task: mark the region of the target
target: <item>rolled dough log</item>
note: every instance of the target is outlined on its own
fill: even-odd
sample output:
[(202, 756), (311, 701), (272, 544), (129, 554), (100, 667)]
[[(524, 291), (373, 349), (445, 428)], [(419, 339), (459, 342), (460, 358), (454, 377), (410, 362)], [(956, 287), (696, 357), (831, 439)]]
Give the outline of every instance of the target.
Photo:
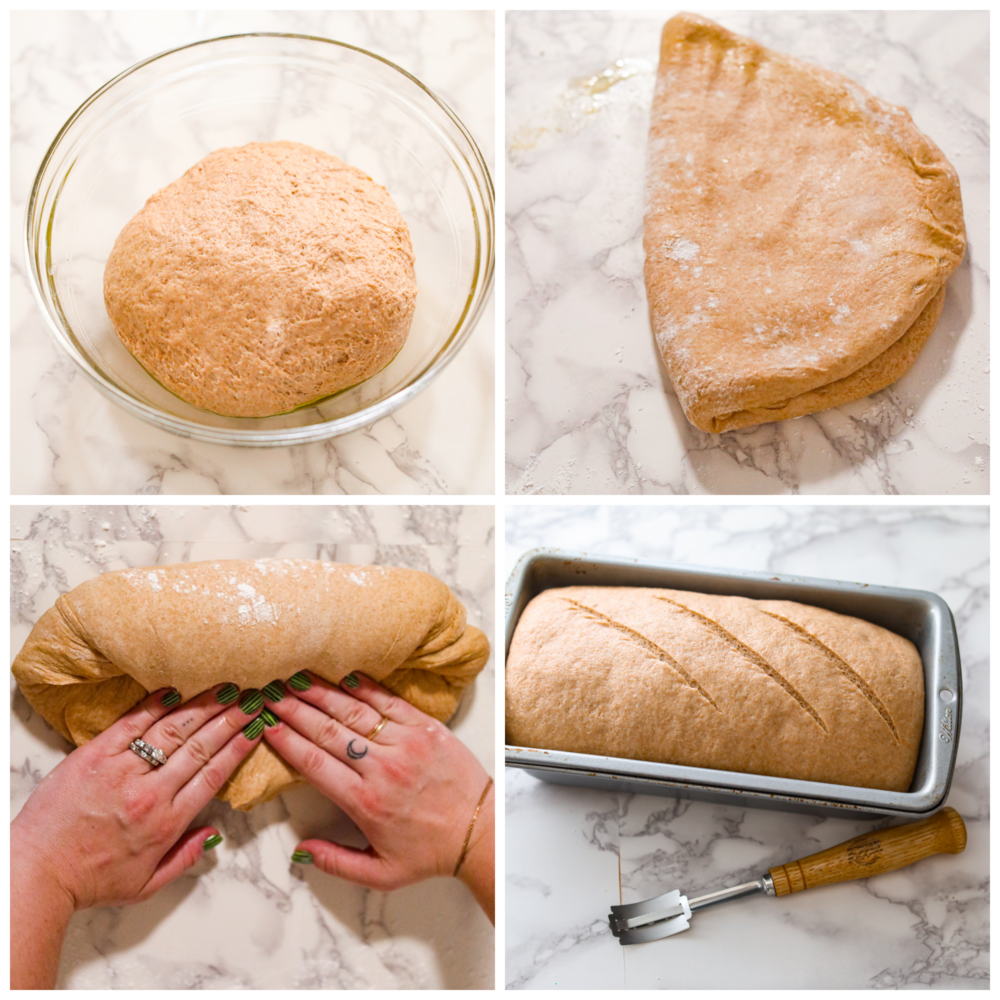
[[(425, 573), (403, 568), (349, 565), (292, 559), (203, 562), (107, 572), (64, 594), (39, 620), (13, 663), (13, 672), (28, 703), (70, 741), (80, 746), (106, 729), (150, 691), (173, 685), (185, 700), (220, 682), (233, 682), (243, 689), (259, 687), (307, 668), (335, 684), (352, 671), (361, 671), (437, 719), (447, 721), (456, 711), (462, 693), (487, 662), (490, 647), (482, 631), (467, 625), (464, 607), (444, 583)], [(260, 742), (217, 796), (243, 811), (279, 795), (302, 780), (266, 743)]]

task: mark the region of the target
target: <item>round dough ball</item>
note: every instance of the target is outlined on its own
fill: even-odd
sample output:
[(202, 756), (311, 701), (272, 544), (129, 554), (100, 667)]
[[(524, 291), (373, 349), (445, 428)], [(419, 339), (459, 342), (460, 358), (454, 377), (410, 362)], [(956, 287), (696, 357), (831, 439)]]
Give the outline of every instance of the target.
[(221, 149), (208, 155), (176, 181), (154, 195), (119, 235), (105, 268), (104, 292), (107, 311), (123, 344), (157, 380), (188, 403), (226, 416), (261, 417), (285, 412), (321, 399), (371, 377), (392, 361), (408, 335), (416, 300), (412, 248), (406, 224), (386, 191), (357, 169), (335, 157), (302, 144), (282, 141)]

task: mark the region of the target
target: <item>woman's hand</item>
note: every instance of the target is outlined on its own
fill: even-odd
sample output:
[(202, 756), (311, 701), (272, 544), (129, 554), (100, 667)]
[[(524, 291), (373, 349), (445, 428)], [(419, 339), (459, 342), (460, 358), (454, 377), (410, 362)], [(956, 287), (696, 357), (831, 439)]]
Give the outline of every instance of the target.
[[(233, 685), (219, 685), (172, 711), (162, 703), (172, 695), (164, 690), (151, 695), (96, 738), (71, 753), (36, 788), (12, 825), (12, 840), (41, 861), (73, 901), (75, 909), (130, 903), (145, 899), (199, 860), (204, 840), (216, 831), (208, 826), (184, 832), (197, 813), (207, 805), (256, 743), (242, 732), (262, 707), (261, 697), (240, 699), (256, 708), (248, 714), (236, 702), (228, 706), (218, 698), (233, 695)], [(167, 764), (155, 768), (128, 748), (136, 738), (165, 751)]]
[[(143, 901), (200, 859), (207, 840), (218, 832), (211, 826), (185, 830), (252, 749), (263, 727), (259, 721), (248, 737), (243, 730), (261, 710), (264, 701), (258, 692), (245, 692), (238, 704), (235, 685), (221, 685), (174, 709), (176, 692), (162, 690), (151, 695), (96, 738), (69, 754), (35, 789), (11, 825), (12, 927), (12, 985), (51, 986), (54, 981), (62, 935), (74, 909)], [(168, 762), (156, 768), (129, 748), (135, 738), (165, 751)]]
[[(493, 794), (486, 771), (467, 748), (445, 726), (363, 675), (349, 675), (338, 689), (312, 673), (297, 673), (286, 685), (268, 684), (265, 739), (317, 789), (345, 811), (367, 837), (370, 846), (362, 851), (321, 840), (301, 841), (294, 859), (315, 864), (326, 872), (375, 889), (391, 890), (435, 876), (452, 876), (461, 857), (459, 873), (492, 920), (493, 902)], [(466, 838), (478, 806), (479, 810), (467, 847)], [(386, 722), (373, 734), (382, 719)]]

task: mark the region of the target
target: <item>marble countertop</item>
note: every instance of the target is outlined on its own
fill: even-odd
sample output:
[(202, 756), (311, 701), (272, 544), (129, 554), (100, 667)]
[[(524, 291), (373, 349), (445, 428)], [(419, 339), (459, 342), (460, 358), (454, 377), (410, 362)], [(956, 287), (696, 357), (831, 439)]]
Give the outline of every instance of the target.
[(643, 281), (642, 211), (649, 112), (665, 13), (586, 12), (508, 12), (506, 83), (506, 490), (512, 494), (985, 494), (989, 492), (988, 109), (989, 14), (985, 11), (808, 13), (786, 12), (710, 12), (724, 27), (852, 78), (883, 99), (909, 108), (916, 124), (939, 145), (960, 175), (968, 238), (966, 258), (948, 283), (947, 301), (937, 328), (912, 369), (886, 391), (822, 413), (714, 436), (692, 427), (682, 414), (652, 338)]
[[(143, 904), (83, 911), (73, 918), (63, 952), (58, 987), (75, 989), (492, 988), (495, 975), (494, 930), (467, 890), (455, 879), (436, 879), (390, 893), (375, 892), (288, 862), (293, 845), (308, 834), (357, 844), (358, 831), (327, 799), (305, 786), (244, 814), (215, 801), (194, 822), (216, 824), (225, 840), (211, 855)], [(450, 585), (466, 606), (470, 621), (494, 637), (494, 510), (488, 506), (373, 507), (82, 507), (12, 507), (11, 656), (19, 650), (35, 621), (64, 592), (105, 570), (205, 559), (277, 556), (407, 566), (431, 572)], [(11, 759), (11, 813), (15, 816), (34, 787), (71, 749), (12, 688)], [(451, 726), (492, 775), (495, 766), (493, 658), (461, 703)]]
[(467, 344), (442, 374), (416, 398), (368, 428), (324, 442), (291, 448), (241, 449), (193, 442), (158, 429), (124, 412), (94, 389), (56, 346), (30, 293), (23, 248), (25, 207), (35, 174), (54, 135), (82, 100), (118, 73), (147, 56), (196, 40), (249, 31), (278, 31), (325, 36), (366, 48), (404, 67), (440, 95), (468, 127), (493, 172), (495, 139), (495, 12), (448, 12), (218, 12), (15, 12), (11, 19), (11, 491), (16, 494), (393, 494), (492, 494), (494, 490), (494, 373), (495, 305), (493, 296)]
[(989, 510), (984, 506), (936, 507), (686, 506), (509, 506), (505, 530), (505, 571), (527, 550), (543, 546), (731, 569), (787, 573), (931, 590), (941, 595), (955, 614), (961, 650), (964, 702), (957, 764), (948, 801), (966, 820), (969, 844), (962, 855), (939, 855), (892, 873), (776, 899), (760, 895), (694, 914), (689, 930), (667, 940), (623, 948), (611, 934), (606, 920), (609, 904), (636, 901), (676, 888), (691, 895), (749, 881), (768, 868), (828, 847), (885, 824), (548, 784), (515, 767), (505, 769), (506, 985), (510, 988), (731, 988), (736, 989), (989, 988)]

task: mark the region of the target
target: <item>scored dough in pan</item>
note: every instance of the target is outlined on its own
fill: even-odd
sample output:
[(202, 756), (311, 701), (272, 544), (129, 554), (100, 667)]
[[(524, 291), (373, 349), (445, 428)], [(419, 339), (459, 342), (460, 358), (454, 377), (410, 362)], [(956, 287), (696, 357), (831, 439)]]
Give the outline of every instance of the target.
[(866, 621), (795, 602), (712, 595), (654, 588), (580, 586), (545, 590), (527, 605), (516, 627), (506, 662), (506, 739), (513, 745), (906, 792), (911, 784), (923, 734), (925, 683), (920, 655), (911, 641)]
[[(446, 585), (428, 574), (404, 568), (357, 566), (298, 559), (263, 559), (252, 561), (217, 561), (113, 571), (89, 580), (59, 598), (37, 623), (14, 662), (13, 672), (28, 703), (70, 742), (80, 745), (104, 731), (148, 693), (173, 685), (185, 700), (221, 682), (233, 682), (245, 690), (308, 669), (335, 684), (352, 671), (361, 671), (439, 720), (447, 721), (457, 709), (462, 693), (487, 662), (490, 647), (482, 631), (467, 625), (464, 607)], [(279, 795), (303, 779), (261, 740), (217, 796), (244, 810)]]
[(715, 432), (798, 416), (863, 397), (893, 382), (910, 367), (941, 314), (946, 279), (963, 259), (965, 236), (958, 176), (936, 145), (915, 127), (907, 111), (879, 100), (845, 77), (767, 49), (704, 18), (682, 14), (665, 24), (651, 120), (644, 241), (646, 287), (655, 338), (686, 416), (699, 429)]

